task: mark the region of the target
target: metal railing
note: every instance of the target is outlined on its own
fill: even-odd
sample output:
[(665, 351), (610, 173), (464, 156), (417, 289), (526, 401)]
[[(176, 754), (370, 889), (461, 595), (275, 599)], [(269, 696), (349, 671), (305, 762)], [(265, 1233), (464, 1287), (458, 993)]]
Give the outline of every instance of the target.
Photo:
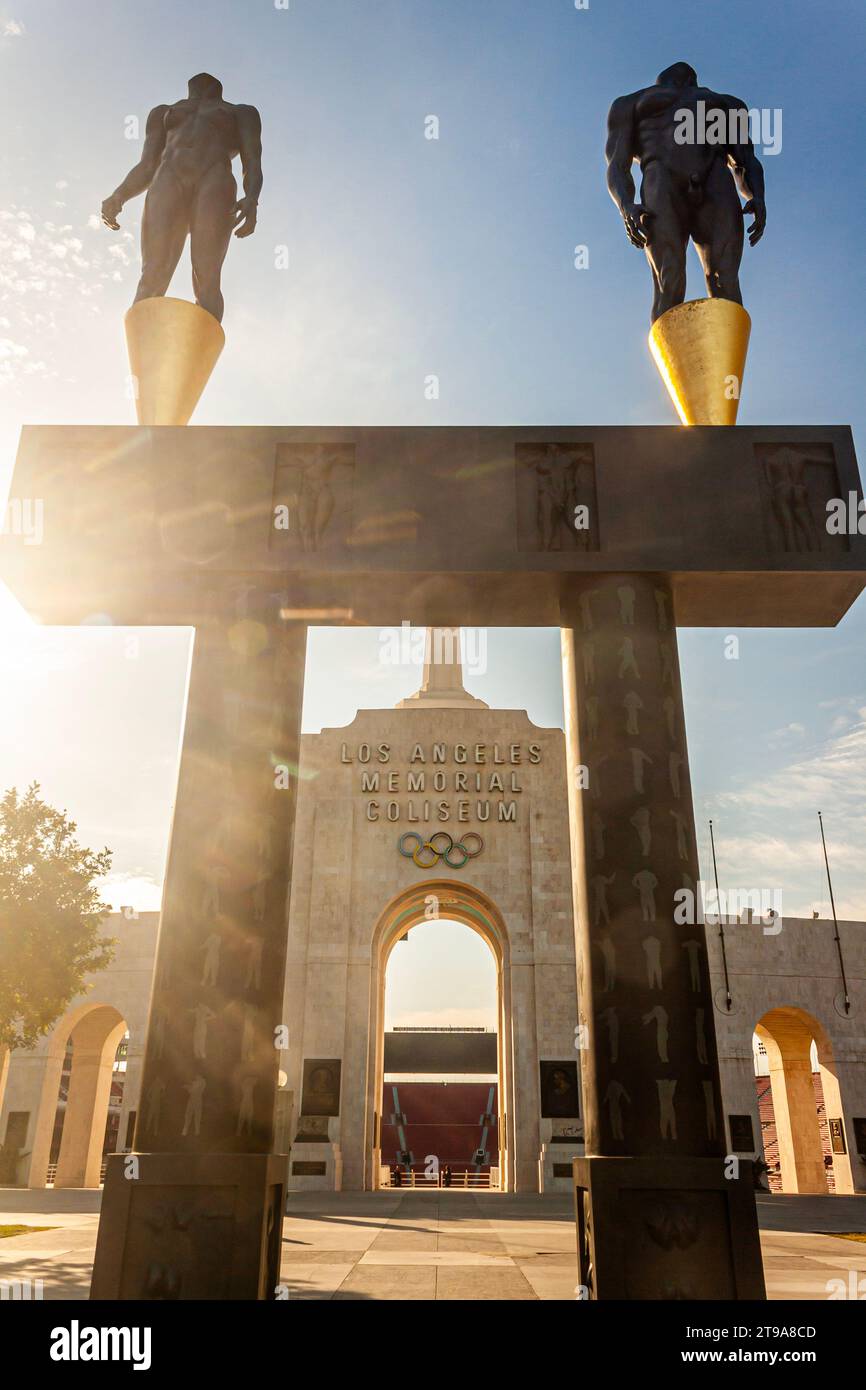
[[(445, 1178), (441, 1172), (435, 1177), (429, 1176), (423, 1171), (407, 1171), (400, 1169), (400, 1184), (395, 1183), (393, 1172), (383, 1173), (383, 1186), (393, 1190), (398, 1187), (405, 1189), (446, 1190)], [(499, 1171), (490, 1169), (477, 1171), (469, 1170), (456, 1171), (452, 1168), (450, 1185), (446, 1189), (481, 1189), (499, 1188)]]
[[(47, 1168), (46, 1177), (46, 1186), (52, 1187), (55, 1185), (58, 1163), (50, 1163)], [(100, 1184), (104, 1184), (106, 1172), (106, 1160), (103, 1156), (100, 1172)]]

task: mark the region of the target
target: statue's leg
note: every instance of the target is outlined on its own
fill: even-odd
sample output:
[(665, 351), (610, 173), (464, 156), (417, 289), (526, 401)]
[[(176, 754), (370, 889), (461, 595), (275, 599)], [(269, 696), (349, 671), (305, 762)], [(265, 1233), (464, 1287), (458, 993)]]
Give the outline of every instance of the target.
[(182, 185), (169, 170), (162, 169), (157, 174), (146, 195), (141, 230), (142, 269), (134, 303), (142, 299), (163, 296), (167, 290), (181, 255), (189, 227), (188, 212), (189, 195)]
[(686, 251), (688, 240), (687, 213), (683, 199), (677, 192), (670, 177), (660, 164), (653, 162), (644, 173), (641, 192), (641, 202), (653, 215), (648, 221), (646, 255), (653, 274), (654, 290), (652, 317), (653, 322), (668, 309), (683, 302), (686, 290)]
[(742, 300), (738, 277), (744, 242), (744, 227), (740, 202), (732, 176), (722, 160), (716, 160), (706, 182), (704, 202), (693, 212), (692, 236), (705, 273), (708, 294), (741, 304)]
[(223, 317), (224, 303), (220, 285), (222, 267), (233, 228), (233, 211), (237, 198), (237, 186), (229, 166), (215, 165), (206, 174), (199, 185), (192, 210), (190, 243), (194, 292), (197, 303), (221, 322)]

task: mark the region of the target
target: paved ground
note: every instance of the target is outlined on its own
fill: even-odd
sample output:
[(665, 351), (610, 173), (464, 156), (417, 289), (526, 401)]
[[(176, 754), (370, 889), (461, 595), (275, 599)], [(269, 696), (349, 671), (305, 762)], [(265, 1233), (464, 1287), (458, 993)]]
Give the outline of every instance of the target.
[(81, 1189), (35, 1190), (0, 1188), (0, 1225), (17, 1224), (55, 1227), (38, 1233), (0, 1239), (0, 1280), (26, 1279), (43, 1281), (45, 1299), (87, 1299), (95, 1244), (101, 1192)]
[[(576, 1280), (574, 1229), (569, 1198), (435, 1191), (369, 1194), (292, 1194), (285, 1226), (281, 1277), (293, 1297), (320, 1299), (427, 1300), (573, 1300)], [(838, 1239), (832, 1232), (866, 1231), (866, 1197), (768, 1197), (758, 1198), (765, 1273), (770, 1298), (827, 1299), (829, 1280), (861, 1281), (860, 1296), (866, 1298), (866, 1244)], [(0, 1240), (0, 1279), (43, 1279), (45, 1299), (86, 1299), (95, 1240), (100, 1194), (83, 1190), (33, 1191), (0, 1188), (0, 1224), (53, 1225), (56, 1229)]]
[(573, 1299), (576, 1280), (575, 1235), (569, 1199), (450, 1191), (331, 1195), (293, 1194), (289, 1202), (281, 1275), (293, 1297), (350, 1299), (497, 1300)]

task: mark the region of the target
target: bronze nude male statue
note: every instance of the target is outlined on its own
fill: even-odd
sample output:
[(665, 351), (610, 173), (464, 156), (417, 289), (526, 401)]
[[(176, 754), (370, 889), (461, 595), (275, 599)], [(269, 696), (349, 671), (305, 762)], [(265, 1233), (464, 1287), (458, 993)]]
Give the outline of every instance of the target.
[[(700, 87), (695, 70), (679, 61), (663, 71), (653, 85), (615, 100), (609, 110), (606, 154), (608, 190), (621, 213), (630, 243), (645, 250), (654, 279), (652, 321), (686, 298), (686, 250), (690, 236), (695, 243), (705, 274), (709, 296), (742, 303), (738, 276), (744, 237), (742, 216), (755, 215), (747, 234), (753, 247), (762, 237), (766, 220), (763, 171), (749, 136), (747, 107), (739, 99)], [(684, 114), (701, 115), (718, 113), (730, 135), (724, 140), (683, 140)], [(642, 178), (640, 202), (636, 202), (631, 168), (634, 161), (640, 162)], [(741, 208), (738, 193), (748, 201)]]
[[(243, 238), (255, 231), (258, 201), (262, 185), (260, 115), (253, 106), (227, 103), (222, 96), (222, 83), (203, 72), (189, 80), (187, 97), (170, 105), (159, 105), (149, 113), (141, 159), (102, 205), (103, 223), (113, 230), (119, 229), (118, 216), (126, 202), (147, 189), (141, 232), (142, 272), (134, 302), (165, 295), (189, 234), (195, 302), (221, 323), (224, 306), (220, 285), (221, 269), (232, 233)], [(244, 196), (239, 200), (231, 162), (238, 153), (242, 163)]]

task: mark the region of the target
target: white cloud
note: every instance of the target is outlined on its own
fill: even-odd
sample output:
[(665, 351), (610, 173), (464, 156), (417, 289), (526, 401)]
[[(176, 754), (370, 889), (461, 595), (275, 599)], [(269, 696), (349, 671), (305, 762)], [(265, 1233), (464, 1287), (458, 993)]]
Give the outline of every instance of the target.
[(866, 783), (866, 707), (857, 710), (858, 720), (854, 726), (827, 739), (813, 755), (801, 759), (738, 790), (722, 794), (719, 800), (729, 805), (769, 808), (780, 803), (787, 806), (813, 807), (817, 810), (834, 802), (838, 805), (842, 801), (854, 812), (862, 802), (862, 789)]
[[(103, 281), (117, 280), (118, 259), (127, 264), (127, 253), (120, 245), (110, 257), (106, 240), (89, 241), (86, 257), (80, 227), (71, 223), (59, 224), (12, 203), (0, 210), (0, 305), (4, 312), (1, 326), (7, 346), (0, 362), (0, 382), (7, 387), (23, 376), (57, 375), (50, 354), (51, 343), (64, 331), (63, 316), (81, 313), (81, 300), (103, 294)], [(8, 342), (30, 348), (26, 358), (8, 348)], [(89, 304), (90, 313), (99, 313), (95, 305)]]
[(3, 37), (8, 38), (20, 37), (24, 35), (25, 29), (23, 23), (13, 18), (3, 21)]
[[(854, 720), (786, 765), (716, 797), (714, 810), (722, 812), (715, 826), (720, 875), (729, 887), (782, 889), (784, 914), (807, 917), (816, 906), (824, 917), (829, 914), (829, 897), (817, 813), (822, 811), (839, 917), (866, 918), (866, 802), (862, 793), (866, 782), (866, 708), (860, 703)], [(707, 831), (700, 820), (701, 860), (705, 873), (710, 863)]]
[(139, 912), (150, 912), (159, 911), (161, 904), (161, 885), (150, 875), (140, 871), (131, 873), (118, 872), (109, 874), (99, 885), (103, 900), (109, 903), (114, 911), (120, 911), (124, 906)]
[(804, 735), (806, 731), (804, 725), (798, 722), (792, 722), (784, 726), (771, 732), (768, 736), (768, 743), (773, 744), (778, 744)]

